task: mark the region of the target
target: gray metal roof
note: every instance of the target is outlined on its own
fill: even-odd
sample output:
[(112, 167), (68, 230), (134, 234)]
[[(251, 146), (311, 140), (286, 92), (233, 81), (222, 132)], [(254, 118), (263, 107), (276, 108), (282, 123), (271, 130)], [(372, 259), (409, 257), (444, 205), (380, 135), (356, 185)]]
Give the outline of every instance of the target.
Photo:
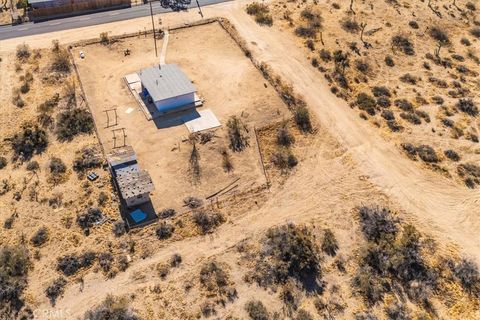
[(130, 146), (126, 146), (113, 150), (108, 156), (107, 154), (107, 159), (110, 165), (110, 166), (114, 167), (121, 164), (136, 161), (136, 155), (132, 147)]
[(138, 72), (140, 78), (143, 86), (147, 89), (150, 95), (154, 101), (158, 101), (195, 92), (197, 90), (188, 78), (176, 64), (167, 64), (165, 65), (157, 66), (144, 69)]

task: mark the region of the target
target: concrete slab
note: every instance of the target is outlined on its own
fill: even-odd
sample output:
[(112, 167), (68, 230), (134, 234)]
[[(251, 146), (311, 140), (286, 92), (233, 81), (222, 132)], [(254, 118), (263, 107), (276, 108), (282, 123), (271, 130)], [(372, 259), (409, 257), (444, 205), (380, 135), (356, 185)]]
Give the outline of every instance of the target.
[(195, 118), (185, 118), (184, 121), (186, 126), (190, 133), (198, 132), (222, 126), (221, 124), (214, 114), (210, 109), (206, 109), (198, 112), (199, 116)]
[(141, 81), (139, 75), (137, 73), (133, 73), (125, 76), (125, 81), (126, 79), (127, 84), (130, 84), (129, 85), (136, 82), (140, 82)]

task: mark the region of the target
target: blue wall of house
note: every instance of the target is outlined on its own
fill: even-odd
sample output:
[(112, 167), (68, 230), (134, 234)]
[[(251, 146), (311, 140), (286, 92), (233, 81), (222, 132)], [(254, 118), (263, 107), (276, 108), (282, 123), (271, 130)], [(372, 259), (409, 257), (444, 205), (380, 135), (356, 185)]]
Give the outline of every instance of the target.
[(166, 113), (169, 112), (175, 111), (176, 109), (181, 110), (188, 105), (193, 105), (195, 101), (194, 93), (190, 93), (183, 95), (174, 97), (167, 99), (162, 100), (155, 102), (158, 111)]

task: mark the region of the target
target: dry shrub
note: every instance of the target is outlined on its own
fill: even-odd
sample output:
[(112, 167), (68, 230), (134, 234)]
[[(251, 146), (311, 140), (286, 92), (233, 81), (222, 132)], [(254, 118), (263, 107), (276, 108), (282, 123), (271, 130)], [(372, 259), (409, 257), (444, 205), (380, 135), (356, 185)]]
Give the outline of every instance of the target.
[(358, 33), (360, 30), (361, 29), (359, 24), (356, 21), (349, 18), (346, 18), (340, 22), (342, 28), (346, 31), (352, 33)]
[(31, 237), (30, 242), (33, 246), (38, 247), (42, 246), (48, 239), (49, 235), (48, 229), (46, 227), (42, 227), (38, 229), (35, 234)]
[(128, 301), (124, 298), (116, 297), (109, 295), (99, 306), (92, 310), (87, 311), (84, 316), (84, 320), (140, 320), (141, 318), (137, 316), (134, 310), (128, 305)]
[(15, 158), (21, 159), (22, 161), (30, 159), (34, 154), (39, 154), (43, 152), (48, 146), (48, 138), (46, 132), (37, 125), (29, 122), (22, 124), (20, 132), (14, 135), (11, 140), (11, 145), (14, 152)]
[(391, 93), (389, 89), (385, 86), (374, 86), (372, 89), (372, 94), (376, 97), (391, 97)]
[(258, 24), (271, 26), (273, 23), (273, 19), (269, 9), (267, 5), (256, 2), (254, 2), (248, 5), (247, 4), (246, 10), (247, 14), (255, 16), (255, 20)]
[(393, 104), (402, 110), (406, 112), (412, 112), (414, 111), (413, 106), (413, 104), (405, 99), (396, 99)]
[(361, 228), (363, 233), (367, 240), (377, 243), (384, 240), (389, 241), (395, 238), (397, 234), (398, 230), (398, 226), (399, 220), (393, 216), (390, 210), (386, 208), (362, 206), (358, 209), (360, 220)]
[(183, 200), (184, 204), (191, 209), (199, 208), (199, 207), (203, 206), (203, 201), (200, 199), (195, 197), (189, 196)]
[(113, 255), (109, 252), (103, 252), (98, 255), (98, 261), (101, 268), (105, 273), (109, 272), (111, 269), (112, 264), (114, 259), (113, 260)]
[(251, 320), (267, 320), (269, 319), (269, 315), (268, 311), (261, 301), (259, 300), (249, 300), (245, 305), (245, 309)]
[(165, 223), (167, 222), (162, 222), (156, 229), (156, 234), (158, 239), (163, 240), (170, 238), (172, 236), (175, 229), (173, 225), (169, 224)]
[(63, 295), (65, 287), (67, 283), (67, 281), (62, 277), (61, 277), (54, 280), (52, 284), (46, 288), (45, 293), (46, 297), (50, 300), (52, 307), (55, 306), (57, 298)]
[(417, 115), (412, 113), (408, 113), (402, 112), (401, 114), (400, 112), (400, 117), (405, 120), (412, 124), (416, 125), (420, 125), (421, 123), (421, 119)]
[(88, 234), (88, 229), (89, 229), (97, 223), (101, 221), (103, 217), (102, 211), (98, 208), (90, 207), (92, 208), (87, 209), (87, 212), (83, 214), (78, 215), (76, 221), (80, 228), (84, 229)]
[(411, 56), (415, 54), (415, 52), (413, 44), (407, 36), (399, 35), (395, 35), (397, 36), (392, 37), (392, 46), (396, 49), (397, 49), (401, 50), (404, 54), (409, 55)]
[(193, 220), (197, 226), (199, 226), (203, 234), (204, 233), (205, 234), (211, 231), (218, 226), (225, 222), (225, 218), (224, 217), (221, 213), (217, 212), (213, 212), (201, 210), (193, 213)]
[(385, 64), (390, 67), (394, 67), (395, 65), (395, 63), (393, 59), (390, 55), (387, 55), (385, 58)]
[(416, 148), (416, 151), (418, 155), (424, 162), (433, 163), (439, 162), (439, 159), (434, 149), (431, 147), (427, 145), (421, 145)]
[(124, 222), (122, 221), (115, 221), (112, 226), (112, 230), (115, 236), (118, 237), (119, 237), (126, 233), (126, 226)]
[(464, 164), (460, 164), (457, 168), (457, 172), (460, 177), (464, 179), (464, 181), (467, 187), (471, 188), (475, 188), (476, 185), (480, 185), (480, 166), (477, 165), (472, 163), (462, 163)]
[(319, 12), (315, 11), (311, 8), (305, 8), (301, 13), (301, 17), (306, 21), (306, 25), (298, 26), (295, 30), (295, 35), (306, 38), (315, 38), (318, 33), (322, 27), (322, 22), (323, 20)]
[(363, 92), (358, 94), (356, 99), (356, 103), (360, 110), (364, 111), (371, 115), (375, 115), (375, 110), (376, 102), (374, 98), (368, 94)]
[(456, 151), (449, 149), (444, 151), (444, 155), (451, 160), (456, 162), (460, 160), (460, 156), (459, 155)]
[(64, 163), (61, 159), (56, 157), (52, 157), (50, 160), (49, 165), (50, 174), (55, 175), (60, 175), (65, 173), (67, 169), (65, 164)]
[(393, 288), (400, 287), (412, 301), (425, 307), (431, 306), (430, 297), (432, 291), (436, 289), (438, 276), (437, 270), (426, 263), (426, 258), (422, 248), (424, 241), (420, 233), (411, 225), (401, 227), (397, 219), (393, 217), (388, 209), (381, 209), (373, 207), (362, 207), (359, 211), (362, 230), (365, 237), (369, 242), (361, 251), (359, 263), (359, 268), (352, 282), (356, 292), (364, 298), (365, 302), (371, 305), (382, 300), (385, 294), (391, 292)]
[(93, 252), (87, 252), (79, 256), (75, 255), (67, 255), (62, 257), (58, 259), (57, 264), (57, 271), (62, 272), (65, 276), (69, 276), (73, 275), (79, 271), (80, 269), (84, 269), (90, 267), (94, 262), (97, 255)]
[(450, 40), (446, 32), (439, 27), (439, 26), (435, 26), (430, 28), (428, 34), (435, 40), (443, 44), (449, 44), (450, 42)]
[(58, 51), (54, 53), (53, 60), (51, 66), (51, 71), (61, 73), (69, 73), (71, 70), (71, 64), (70, 57), (67, 50), (62, 48)]
[(294, 110), (294, 119), (297, 125), (301, 131), (307, 133), (312, 131), (313, 127), (312, 125), (310, 116), (309, 111), (305, 105), (301, 104)]
[(277, 134), (277, 143), (281, 146), (289, 147), (291, 145), (295, 142), (295, 137), (289, 132), (288, 128), (287, 123), (285, 123), (278, 129)]
[(57, 107), (60, 100), (60, 95), (57, 93), (56, 92), (53, 96), (46, 100), (41, 104), (38, 107), (38, 111), (44, 113), (49, 113), (51, 112)]
[(199, 280), (202, 285), (207, 291), (219, 293), (221, 295), (225, 294), (230, 283), (230, 277), (226, 270), (224, 266), (219, 263), (215, 261), (210, 261), (203, 265), (200, 271)]
[(27, 275), (31, 264), (27, 249), (23, 245), (11, 246), (1, 245), (0, 250), (0, 316), (6, 319), (15, 319), (18, 313), (24, 305), (22, 294), (27, 284)]
[(30, 48), (27, 44), (23, 43), (23, 44), (18, 45), (16, 49), (16, 57), (19, 61), (24, 62), (31, 56), (31, 52)]
[(245, 278), (249, 281), (254, 281), (263, 287), (274, 287), (280, 284), (286, 284), (289, 279), (294, 279), (299, 281), (305, 289), (317, 291), (321, 289), (321, 259), (318, 248), (311, 232), (307, 227), (289, 224), (283, 226), (269, 229), (263, 242), (263, 248), (260, 252), (254, 268)]
[(480, 273), (476, 264), (471, 260), (467, 259), (463, 259), (455, 265), (454, 269), (454, 273), (456, 277), (459, 281), (463, 288), (470, 294), (480, 299)]
[(273, 154), (272, 158), (272, 162), (273, 162), (275, 166), (284, 171), (288, 169), (292, 169), (294, 167), (298, 164), (298, 161), (296, 157), (287, 149), (281, 149)]
[(339, 247), (338, 242), (334, 234), (329, 228), (324, 231), (324, 235), (323, 240), (321, 246), (322, 251), (331, 256), (335, 256), (337, 251)]
[(228, 131), (228, 135), (230, 140), (230, 144), (229, 146), (232, 151), (237, 152), (242, 152), (245, 148), (249, 146), (249, 138), (245, 126), (238, 117), (232, 116), (227, 123)]
[(478, 109), (478, 108), (475, 103), (472, 99), (460, 99), (457, 103), (456, 105), (459, 110), (471, 116), (477, 116), (479, 112)]
[(474, 27), (476, 28), (472, 28), (470, 31), (470, 34), (475, 37), (480, 39), (480, 27)]
[(176, 215), (176, 210), (174, 209), (169, 208), (167, 209), (163, 209), (163, 210), (159, 212), (158, 216), (162, 219), (166, 219), (172, 217)]
[(88, 169), (96, 168), (100, 167), (103, 163), (103, 159), (102, 154), (98, 147), (96, 145), (92, 146), (85, 146), (80, 150), (76, 152), (76, 156), (73, 163), (73, 169), (77, 172), (81, 173)]
[(225, 171), (225, 172), (229, 172), (233, 170), (233, 165), (231, 157), (226, 148), (222, 148), (220, 151), (222, 158), (222, 165)]
[(7, 159), (5, 157), (1, 156), (0, 157), (0, 170), (6, 167), (8, 162), (7, 163)]
[(94, 124), (93, 119), (91, 115), (88, 111), (84, 109), (77, 108), (73, 109), (66, 110), (59, 114), (57, 120), (57, 126), (56, 133), (59, 140), (64, 141), (69, 141), (73, 139), (76, 135), (83, 134), (89, 134), (93, 132), (94, 128)]

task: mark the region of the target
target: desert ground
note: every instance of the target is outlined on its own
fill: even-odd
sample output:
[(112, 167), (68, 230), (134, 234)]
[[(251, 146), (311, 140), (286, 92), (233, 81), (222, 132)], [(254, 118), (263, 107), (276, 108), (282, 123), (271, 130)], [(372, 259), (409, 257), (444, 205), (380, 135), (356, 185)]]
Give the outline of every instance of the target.
[[(229, 35), (217, 22), (171, 31), (165, 61), (179, 64), (193, 81), (206, 101), (202, 108), (212, 109), (222, 123), (211, 142), (199, 146), (201, 175), (197, 184), (191, 181), (187, 166), (191, 143), (184, 125), (160, 129), (142, 115), (121, 78), (126, 74), (156, 63), (151, 39), (140, 34), (148, 18), (0, 42), (1, 122), (1, 151), (8, 163), (0, 172), (10, 187), (0, 198), (2, 228), (2, 272), (22, 284), (20, 314), (14, 307), (2, 309), (7, 318), (23, 315), (49, 320), (56, 313), (64, 318), (107, 319), (112, 309), (136, 319), (479, 319), (480, 274), (479, 186), (467, 187), (457, 168), (462, 163), (478, 164), (478, 146), (469, 138), (478, 131), (478, 119), (454, 106), (458, 100), (426, 82), (429, 77), (457, 77), (466, 99), (478, 100), (478, 80), (471, 74), (464, 77), (430, 59), (431, 70), (423, 71), (424, 55), (434, 49), (424, 25), (436, 24), (448, 30), (450, 46), (440, 51), (440, 64), (449, 55), (469, 55), (455, 50), (463, 34), (474, 28), (475, 12), (465, 1), (455, 3), (465, 14), (455, 13), (450, 3), (374, 3), (353, 2), (353, 14), (348, 1), (310, 3), (272, 1), (265, 4), (273, 22), (263, 26), (245, 11), (249, 2), (238, 1), (203, 8), (204, 18), (225, 17), (236, 30)], [(144, 229), (115, 233), (119, 221), (117, 196), (110, 185), (109, 172), (99, 165), (100, 180), (91, 184), (71, 166), (83, 146), (112, 149), (111, 130), (105, 127), (104, 109), (117, 106), (120, 126), (127, 128), (127, 142), (136, 148), (141, 165), (149, 170), (158, 188), (152, 196), (155, 209), (175, 208), (178, 213)], [(39, 106), (58, 91), (61, 97), (51, 116), (56, 119), (65, 110), (88, 107), (99, 133), (79, 133), (66, 142), (58, 138), (58, 128), (45, 128), (50, 143), (43, 152), (32, 156), (40, 165), (33, 173), (25, 168), (28, 162), (16, 159), (11, 140), (25, 121), (37, 121)], [(398, 106), (390, 107), (402, 130), (392, 131), (376, 105), (359, 111), (358, 94), (371, 92), (374, 86), (388, 86), (393, 98), (410, 100), (414, 109), (429, 113), (430, 123), (422, 115), (419, 126), (405, 120)], [(73, 70), (60, 78), (62, 86), (47, 83), (56, 54), (50, 41), (57, 39), (64, 45), (98, 37), (104, 31), (112, 40), (116, 35), (137, 34), (108, 44), (76, 44), (71, 51), (85, 89), (82, 93)], [(218, 149), (228, 146), (226, 121), (235, 114), (250, 127), (258, 128), (258, 142), (249, 130), (250, 146), (238, 153), (231, 152), (234, 171), (228, 174), (222, 168)], [(238, 192), (225, 196), (220, 203), (187, 210), (181, 204), (186, 196), (206, 197), (236, 177), (242, 182)], [(331, 74), (337, 70), (333, 62), (321, 61), (320, 50), (349, 52), (350, 65), (342, 68), (351, 88), (340, 90)], [(341, 29), (344, 18), (368, 23), (366, 30), (382, 28), (365, 38), (374, 48), (364, 48), (360, 36)], [(415, 56), (391, 53), (390, 39), (400, 30), (415, 44)], [(195, 10), (161, 15), (164, 29), (202, 19)], [(432, 146), (440, 160), (433, 164), (406, 154), (403, 144)], [(5, 246), (18, 248), (28, 267), (15, 274), (6, 269)], [(308, 39), (297, 36), (296, 27), (306, 24), (321, 13), (321, 32)], [(77, 218), (98, 206), (106, 220), (86, 227)], [(12, 101), (29, 70), (33, 76), (29, 92), (20, 95), (26, 104), (19, 109)], [(48, 173), (52, 157), (60, 157), (68, 168), (55, 183)], [(348, 43), (356, 40), (360, 55), (373, 70), (362, 76), (354, 66), (357, 54)], [(281, 150), (294, 154), (298, 163), (290, 168), (278, 166), (274, 156)], [(301, 130), (297, 120), (299, 106), (305, 103), (312, 123), (312, 130)], [(37, 246), (32, 237), (42, 225), (48, 229), (49, 239)], [(60, 259), (74, 255), (79, 258), (73, 272), (66, 272)], [(32, 56), (19, 63), (17, 45), (28, 43)], [(22, 194), (37, 178), (39, 200)], [(279, 146), (278, 137), (283, 127), (294, 139), (287, 145)], [(415, 88), (397, 79), (407, 72), (419, 79)], [(456, 149), (462, 159), (457, 163), (443, 156), (443, 150)], [(444, 119), (449, 117), (465, 133), (454, 137), (452, 127), (446, 127)], [(76, 106), (70, 106), (67, 84), (74, 83)], [(410, 31), (405, 15), (413, 16), (421, 28)], [(392, 54), (397, 70), (383, 64), (386, 52)], [(464, 65), (471, 72), (478, 72), (478, 66), (468, 57)], [(434, 105), (429, 98), (442, 94), (445, 106)], [(208, 217), (209, 229), (196, 222), (200, 213)], [(85, 253), (93, 251), (95, 259), (87, 264), (83, 262)], [(478, 40), (469, 35), (472, 50), (478, 47)], [(47, 201), (61, 192), (63, 201)], [(79, 51), (85, 51), (87, 59), (79, 60)], [(123, 57), (125, 48), (131, 49), (131, 55)], [(108, 196), (100, 204), (100, 192)], [(428, 102), (422, 105), (419, 94)]]

